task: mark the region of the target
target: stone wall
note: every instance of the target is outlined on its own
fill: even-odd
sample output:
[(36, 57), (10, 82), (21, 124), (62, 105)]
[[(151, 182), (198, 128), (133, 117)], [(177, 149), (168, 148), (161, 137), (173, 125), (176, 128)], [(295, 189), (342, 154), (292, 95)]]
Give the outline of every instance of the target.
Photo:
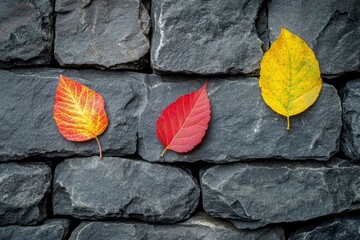
[[(107, 1), (93, 0), (1, 0), (0, 8), (0, 239), (14, 240), (31, 239), (37, 240), (168, 239), (222, 239), (263, 240), (360, 239), (360, 83), (360, 1), (352, 1), (218, 0), (210, 1), (188, 0), (111, 0)], [(264, 53), (277, 36), (282, 25), (302, 37), (314, 51), (319, 61), (324, 82), (320, 97), (307, 111), (292, 118), (292, 130), (286, 131), (286, 119), (273, 112), (262, 99), (258, 85), (259, 64)], [(109, 127), (99, 138), (102, 143), (104, 158), (100, 161), (95, 141), (79, 143), (66, 141), (59, 133), (53, 119), (54, 96), (60, 73), (86, 85), (103, 95), (109, 120)], [(199, 88), (208, 79), (208, 91), (211, 103), (211, 122), (203, 142), (188, 154), (181, 154), (169, 151), (160, 159), (163, 147), (155, 135), (155, 122), (163, 109), (181, 95)]]

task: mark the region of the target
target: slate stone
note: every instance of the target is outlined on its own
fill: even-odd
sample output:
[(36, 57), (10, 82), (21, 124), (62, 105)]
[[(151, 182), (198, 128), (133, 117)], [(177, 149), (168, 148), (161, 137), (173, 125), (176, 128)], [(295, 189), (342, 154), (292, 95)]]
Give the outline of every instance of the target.
[(232, 80), (213, 78), (209, 81), (208, 90), (211, 106), (211, 121), (203, 142), (190, 152), (183, 154), (167, 151), (163, 158), (159, 158), (164, 148), (157, 138), (155, 122), (159, 117), (163, 109), (182, 95), (200, 88), (207, 78), (172, 76), (163, 77), (163, 81), (157, 76), (152, 76), (147, 83), (148, 84), (145, 108), (140, 116), (139, 125), (139, 154), (145, 159), (149, 161), (176, 162), (174, 161), (191, 162), (202, 160), (210, 162), (221, 163), (264, 158), (285, 158), (291, 160), (299, 159), (303, 160), (308, 159), (327, 160), (338, 151), (339, 140), (341, 128), (341, 105), (340, 100), (334, 87), (324, 83), (321, 93), (316, 103), (304, 112), (291, 118), (291, 131), (286, 131), (286, 118), (272, 111), (263, 101), (258, 84), (258, 78), (236, 78)]
[(327, 240), (331, 239), (336, 240), (360, 240), (360, 231), (359, 233), (360, 225), (360, 216), (357, 214), (353, 214), (353, 215), (337, 217), (333, 219), (325, 221), (319, 225), (310, 226), (299, 230), (289, 235), (289, 240)]
[(108, 128), (99, 138), (105, 155), (119, 156), (135, 153), (137, 141), (137, 119), (142, 107), (145, 88), (143, 82), (145, 74), (123, 72), (119, 73), (89, 70), (76, 71), (72, 70), (48, 69), (31, 69), (7, 71), (0, 70), (0, 85), (2, 89), (0, 96), (0, 113), (1, 119), (0, 134), (0, 161), (25, 158), (33, 155), (49, 157), (87, 156), (98, 155), (99, 151), (95, 140), (84, 142), (69, 142), (59, 133), (53, 118), (53, 106), (60, 73), (82, 83), (101, 94), (105, 100), (105, 106), (109, 122)]
[(342, 100), (342, 106), (343, 114), (342, 116), (343, 124), (341, 136), (341, 150), (345, 153), (347, 157), (357, 161), (360, 160), (360, 126), (359, 122), (360, 116), (360, 79), (359, 79), (348, 82), (345, 87), (341, 89), (340, 93)]
[(0, 65), (1, 68), (23, 65), (29, 65), (50, 64), (51, 58), (53, 35), (52, 0), (35, 0), (31, 1), (15, 0), (2, 0), (0, 3)]
[(69, 229), (70, 221), (63, 219), (52, 219), (50, 220), (46, 220), (43, 224), (36, 226), (16, 226), (16, 225), (0, 227), (0, 239), (9, 240), (65, 240)]
[(194, 73), (199, 74), (236, 74), (238, 73), (249, 74), (258, 72), (259, 66), (263, 53), (261, 48), (262, 43), (257, 34), (255, 27), (255, 20), (257, 19), (260, 6), (262, 1), (228, 0), (204, 1), (190, 0), (154, 0), (152, 3), (152, 18), (153, 30), (151, 52), (151, 63), (154, 70), (162, 72)]
[(200, 193), (199, 187), (195, 180), (186, 172), (179, 168), (135, 160), (120, 158), (104, 158), (100, 161), (98, 157), (93, 157), (89, 158), (81, 158), (65, 160), (56, 167), (54, 179), (53, 192), (53, 208), (54, 214), (69, 215), (83, 219), (136, 218), (151, 222), (168, 222), (172, 223), (178, 221), (188, 218), (197, 206)]
[(119, 239), (126, 240), (136, 240), (140, 239), (145, 240), (168, 240), (172, 239), (185, 240), (232, 240), (236, 239), (247, 240), (285, 240), (283, 230), (278, 227), (260, 229), (255, 231), (241, 230), (237, 229), (230, 223), (212, 218), (203, 214), (199, 214), (186, 221), (171, 225), (163, 225), (149, 224), (138, 222), (83, 222), (75, 229), (70, 238), (70, 240), (95, 240), (100, 239), (115, 240)]
[(305, 0), (293, 1), (273, 0), (268, 2), (268, 24), (270, 40), (273, 42), (279, 35), (282, 26), (301, 37), (314, 51), (319, 63), (322, 74), (336, 75), (348, 72), (360, 72), (360, 63), (359, 59), (360, 53), (360, 1), (348, 1), (326, 0), (319, 1)]
[[(50, 191), (51, 175), (51, 170), (45, 163), (28, 163), (24, 164), (10, 163), (0, 164), (0, 225), (18, 224), (21, 225), (31, 225), (36, 224), (43, 220), (47, 215), (46, 206), (47, 198)], [(2, 234), (0, 229), (0, 239), (7, 239), (5, 238), (1, 238)]]
[(201, 182), (203, 205), (204, 210), (212, 216), (230, 219), (238, 228), (248, 228), (252, 229), (275, 223), (303, 221), (323, 216), (360, 208), (359, 202), (360, 198), (360, 166), (352, 164), (347, 160), (334, 159), (329, 162), (295, 162), (291, 163), (268, 161), (249, 163), (241, 163), (217, 166), (202, 171)]
[(139, 0), (96, 1), (90, 0), (85, 1), (69, 0), (57, 0), (55, 7), (57, 15), (56, 23), (55, 46), (55, 57), (61, 66), (89, 66), (93, 67), (117, 69), (121, 68), (140, 69), (144, 67), (148, 60), (144, 58), (150, 48), (150, 44), (147, 37), (150, 29), (150, 18), (145, 7)]

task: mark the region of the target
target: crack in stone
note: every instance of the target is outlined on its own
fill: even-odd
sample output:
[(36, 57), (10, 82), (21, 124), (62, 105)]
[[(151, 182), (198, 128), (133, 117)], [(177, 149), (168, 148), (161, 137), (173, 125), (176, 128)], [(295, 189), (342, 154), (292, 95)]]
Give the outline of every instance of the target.
[(270, 41), (268, 23), (268, 2), (267, 0), (263, 0), (261, 3), (257, 13), (257, 16), (255, 20), (255, 28), (258, 38), (263, 42), (262, 49), (265, 52), (269, 49), (270, 45)]

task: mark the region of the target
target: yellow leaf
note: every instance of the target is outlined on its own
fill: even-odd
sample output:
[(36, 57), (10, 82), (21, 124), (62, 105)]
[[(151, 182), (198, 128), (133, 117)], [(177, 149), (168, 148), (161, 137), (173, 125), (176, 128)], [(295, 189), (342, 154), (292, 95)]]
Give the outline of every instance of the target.
[(274, 42), (269, 50), (264, 55), (260, 67), (260, 74), (259, 85), (261, 89), (262, 96), (266, 104), (272, 108), (276, 112), (287, 117), (287, 129), (290, 130), (290, 116), (298, 114), (304, 111), (314, 103), (319, 96), (322, 86), (319, 65), (314, 53), (302, 39), (282, 27), (280, 35)]

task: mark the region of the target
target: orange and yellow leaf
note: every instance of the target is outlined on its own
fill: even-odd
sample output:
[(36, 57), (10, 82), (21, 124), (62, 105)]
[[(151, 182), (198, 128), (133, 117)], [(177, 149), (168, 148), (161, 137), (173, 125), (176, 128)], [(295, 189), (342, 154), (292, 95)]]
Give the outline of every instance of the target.
[(105, 110), (103, 97), (101, 95), (85, 86), (75, 81), (60, 75), (59, 83), (56, 92), (54, 108), (54, 118), (59, 131), (67, 140), (80, 142), (89, 140), (95, 138), (98, 144), (100, 153), (100, 159), (102, 156), (101, 146), (97, 137), (104, 132), (108, 125), (108, 119)]

